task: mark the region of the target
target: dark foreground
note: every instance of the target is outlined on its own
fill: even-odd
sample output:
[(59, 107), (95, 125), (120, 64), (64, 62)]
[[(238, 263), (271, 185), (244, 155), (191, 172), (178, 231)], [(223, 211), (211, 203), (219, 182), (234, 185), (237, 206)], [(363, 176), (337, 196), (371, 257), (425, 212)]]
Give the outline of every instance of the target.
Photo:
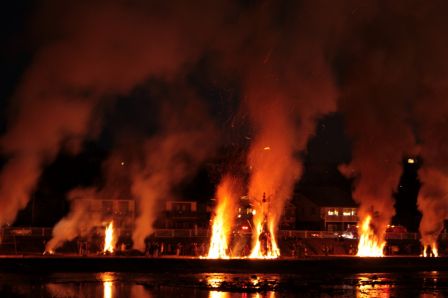
[(409, 272), (432, 271), (448, 271), (448, 257), (432, 258), (410, 257), (390, 257), (374, 258), (348, 257), (311, 257), (300, 259), (255, 260), (247, 259), (216, 260), (192, 258), (158, 258), (136, 257), (114, 257), (110, 256), (90, 257), (60, 256), (9, 256), (0, 258), (0, 272), (50, 272), (142, 272), (165, 273), (211, 273), (215, 272), (228, 273), (292, 273), (335, 272), (358, 273), (381, 272)]

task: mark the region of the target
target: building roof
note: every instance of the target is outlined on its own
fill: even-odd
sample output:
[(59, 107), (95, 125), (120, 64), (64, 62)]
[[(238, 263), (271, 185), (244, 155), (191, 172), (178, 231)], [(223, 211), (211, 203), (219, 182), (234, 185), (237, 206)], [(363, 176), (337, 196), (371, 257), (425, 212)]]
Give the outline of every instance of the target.
[(358, 205), (353, 199), (350, 190), (347, 190), (340, 187), (332, 186), (321, 186), (319, 187), (315, 187), (301, 188), (297, 190), (296, 195), (297, 197), (304, 196), (314, 203), (318, 206), (323, 207), (357, 207)]

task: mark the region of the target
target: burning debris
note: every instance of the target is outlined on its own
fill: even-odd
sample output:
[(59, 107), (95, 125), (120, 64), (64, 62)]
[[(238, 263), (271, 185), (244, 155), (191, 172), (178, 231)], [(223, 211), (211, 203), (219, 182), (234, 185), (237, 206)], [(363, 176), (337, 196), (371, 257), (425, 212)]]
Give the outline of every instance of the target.
[(259, 207), (254, 217), (254, 222), (255, 232), (253, 238), (255, 240), (255, 244), (250, 254), (250, 258), (276, 258), (280, 256), (280, 252), (275, 238), (275, 234), (274, 223), (269, 216), (269, 200), (266, 199), (265, 193), (263, 193), (263, 197), (260, 204), (257, 206)]
[(367, 215), (361, 223), (358, 233), (359, 233), (359, 239), (357, 256), (364, 257), (381, 257), (385, 255), (383, 253), (386, 241), (379, 237), (376, 232), (374, 227), (371, 222), (372, 218), (372, 215)]
[[(236, 231), (234, 222), (235, 212), (231, 212), (236, 209), (237, 203), (236, 196), (232, 196), (229, 187), (229, 177), (226, 176), (221, 183), (217, 191), (218, 201), (215, 210), (215, 214), (212, 220), (212, 233), (209, 250), (207, 258), (239, 258), (243, 257), (254, 258), (276, 258), (280, 256), (280, 250), (275, 239), (274, 228), (271, 221), (269, 221), (268, 202), (264, 194), (261, 204), (253, 209), (251, 213), (252, 223), (248, 223), (252, 227), (252, 239), (256, 239), (249, 255), (239, 255), (236, 253), (231, 253), (231, 248), (230, 246), (231, 240), (242, 241), (237, 237), (240, 231)], [(262, 218), (262, 222), (257, 222), (258, 218)], [(241, 243), (236, 243), (237, 247)], [(246, 225), (241, 228), (246, 228)]]
[(235, 191), (235, 187), (236, 183), (235, 179), (229, 176), (225, 176), (218, 187), (216, 197), (217, 195), (217, 204), (215, 210), (215, 214), (212, 219), (211, 234), (212, 232), (207, 258), (228, 258), (231, 256), (229, 252), (230, 248), (230, 239), (234, 225), (235, 212), (238, 196)]
[(113, 222), (111, 221), (107, 226), (105, 229), (104, 240), (103, 254), (109, 254), (114, 253), (115, 249), (116, 241), (117, 243), (116, 235), (115, 235)]
[(421, 256), (426, 257), (437, 257), (439, 256), (438, 253), (437, 243), (435, 242), (430, 245), (424, 245), (423, 247), (423, 251)]

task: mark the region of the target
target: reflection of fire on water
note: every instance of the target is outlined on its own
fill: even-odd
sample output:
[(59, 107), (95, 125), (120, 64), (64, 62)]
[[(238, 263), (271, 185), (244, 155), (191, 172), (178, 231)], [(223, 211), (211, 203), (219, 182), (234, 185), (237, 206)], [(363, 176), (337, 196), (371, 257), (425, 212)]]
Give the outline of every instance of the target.
[(107, 272), (100, 274), (100, 279), (103, 283), (103, 298), (112, 298), (113, 296), (113, 282), (114, 278), (113, 273)]
[(140, 298), (152, 298), (153, 296), (148, 290), (147, 291), (143, 285), (132, 285), (131, 288), (131, 292), (129, 297)]
[(367, 215), (362, 222), (360, 226), (360, 230), (359, 232), (360, 236), (358, 245), (358, 249), (357, 256), (366, 257), (383, 257), (383, 250), (386, 243), (385, 240), (381, 241), (375, 233), (376, 232), (372, 229), (371, 222), (372, 218), (371, 215)]
[(380, 297), (389, 298), (391, 295), (391, 289), (393, 288), (393, 284), (388, 278), (384, 277), (380, 277), (375, 274), (360, 274), (355, 277), (359, 278), (356, 289), (356, 297), (361, 298)]
[(434, 242), (430, 245), (424, 245), (423, 247), (423, 251), (421, 256), (426, 257), (438, 257), (438, 251), (437, 244), (438, 243)]
[(103, 297), (106, 298), (111, 298), (113, 297), (112, 286), (112, 282), (110, 281), (105, 281), (103, 284), (104, 293)]
[(209, 294), (209, 298), (227, 298), (231, 297), (229, 292), (214, 291), (210, 291)]
[(274, 223), (272, 219), (267, 215), (269, 214), (265, 207), (265, 204), (268, 203), (266, 199), (265, 193), (263, 193), (263, 197), (261, 207), (261, 212), (256, 211), (256, 215), (254, 218), (255, 233), (253, 238), (255, 243), (249, 258), (276, 258), (280, 256), (280, 251), (276, 241), (274, 231), (275, 233)]
[(113, 222), (110, 222), (106, 228), (105, 231), (104, 244), (103, 253), (113, 253), (116, 242), (114, 235), (114, 231)]
[(74, 286), (62, 283), (48, 283), (47, 285), (46, 283), (46, 288), (49, 293), (51, 297), (75, 297), (79, 296), (79, 292), (78, 294)]
[[(231, 274), (215, 273), (211, 274), (206, 274), (205, 279), (210, 290), (209, 294), (209, 298), (224, 298), (237, 296), (239, 297), (268, 298), (272, 298), (276, 297), (276, 292), (271, 290), (267, 291), (267, 287), (273, 287), (280, 278), (278, 275), (268, 276), (264, 275), (264, 278), (259, 278), (259, 276), (252, 276), (248, 277), (247, 275), (240, 276)], [(224, 292), (235, 287), (241, 288), (245, 292), (237, 295), (234, 294), (236, 293)]]

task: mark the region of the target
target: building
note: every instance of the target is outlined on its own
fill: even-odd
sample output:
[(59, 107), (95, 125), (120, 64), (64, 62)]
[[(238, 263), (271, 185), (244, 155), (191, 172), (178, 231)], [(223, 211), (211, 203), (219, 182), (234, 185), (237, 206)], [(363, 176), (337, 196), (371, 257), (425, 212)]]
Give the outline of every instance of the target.
[(134, 224), (135, 218), (135, 200), (117, 199), (83, 199), (83, 201), (86, 205), (87, 212), (91, 214), (92, 218), (98, 218), (105, 222), (113, 221), (115, 228), (125, 230), (132, 230)]
[(330, 231), (343, 231), (352, 226), (356, 226), (358, 221), (357, 212), (357, 207), (352, 207), (342, 206), (344, 207), (336, 206), (329, 207), (320, 207), (321, 217), (323, 220), (323, 225), (325, 230)]
[(163, 211), (159, 215), (154, 227), (161, 229), (189, 229), (196, 228), (200, 227), (205, 228), (209, 226), (210, 213), (207, 208), (206, 204), (199, 204), (195, 201), (166, 201), (164, 204)]
[(350, 226), (358, 224), (358, 208), (355, 202), (352, 200), (351, 193), (342, 190), (335, 187), (320, 187), (307, 189), (300, 193), (296, 193), (294, 197), (294, 203), (297, 209), (297, 229), (314, 230), (341, 231), (345, 230)]

